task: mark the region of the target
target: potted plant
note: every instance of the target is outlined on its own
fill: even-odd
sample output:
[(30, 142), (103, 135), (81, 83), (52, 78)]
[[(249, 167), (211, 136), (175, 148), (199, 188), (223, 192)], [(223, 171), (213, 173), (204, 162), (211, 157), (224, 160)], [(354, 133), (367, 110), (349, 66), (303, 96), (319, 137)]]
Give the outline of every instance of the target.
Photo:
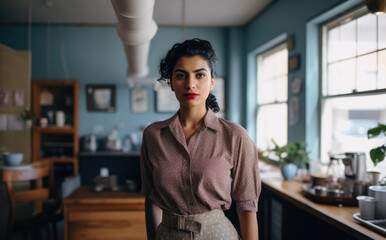
[(281, 165), (281, 171), (284, 178), (290, 180), (294, 178), (297, 172), (298, 168), (304, 168), (308, 162), (309, 157), (306, 149), (306, 142), (298, 142), (290, 143), (284, 146), (280, 146), (272, 139), (273, 145), (274, 143), (274, 148), (268, 151), (274, 153), (278, 159), (278, 161)]
[(23, 120), (24, 123), (26, 128), (31, 128), (32, 126), (33, 121), (34, 117), (34, 115), (30, 110), (26, 109), (24, 109), (20, 114), (20, 119)]
[[(382, 145), (377, 147), (370, 150), (370, 157), (375, 167), (378, 163), (379, 163), (383, 161), (385, 157), (386, 151), (386, 143)], [(386, 139), (386, 125), (384, 125), (380, 123), (378, 123), (378, 126), (373, 128), (369, 129), (367, 133), (368, 139), (377, 137), (378, 136), (382, 133), (385, 137), (385, 141)]]

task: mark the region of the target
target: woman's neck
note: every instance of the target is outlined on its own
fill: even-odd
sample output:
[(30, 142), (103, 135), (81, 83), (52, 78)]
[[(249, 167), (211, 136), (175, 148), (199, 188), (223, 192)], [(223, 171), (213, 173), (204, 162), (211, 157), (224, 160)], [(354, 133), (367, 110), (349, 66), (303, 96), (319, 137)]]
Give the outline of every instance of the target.
[(179, 114), (179, 119), (181, 124), (183, 128), (196, 129), (200, 126), (205, 115), (207, 111), (206, 107), (192, 107), (188, 108), (180, 107)]

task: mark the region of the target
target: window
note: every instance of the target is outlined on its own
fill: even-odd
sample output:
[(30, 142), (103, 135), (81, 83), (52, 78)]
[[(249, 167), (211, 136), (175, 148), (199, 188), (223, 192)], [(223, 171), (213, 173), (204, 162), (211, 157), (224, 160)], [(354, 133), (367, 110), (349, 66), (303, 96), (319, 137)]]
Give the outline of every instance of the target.
[(371, 15), (364, 7), (345, 16), (323, 26), (323, 46), (322, 73), (321, 126), (321, 158), (324, 163), (329, 161), (329, 154), (348, 152), (365, 152), (367, 160), (367, 169), (381, 171), (386, 173), (386, 161), (378, 164), (375, 170), (369, 155), (369, 150), (384, 143), (384, 138), (367, 139), (367, 130), (376, 126), (378, 122), (386, 124), (386, 15)]
[(274, 139), (279, 146), (287, 144), (287, 133), (288, 127), (287, 120), (288, 84), (288, 52), (286, 44), (282, 44), (268, 51), (257, 56), (257, 117), (256, 121), (257, 125), (256, 129), (257, 143), (257, 148), (264, 150), (274, 147), (273, 146), (271, 139)]

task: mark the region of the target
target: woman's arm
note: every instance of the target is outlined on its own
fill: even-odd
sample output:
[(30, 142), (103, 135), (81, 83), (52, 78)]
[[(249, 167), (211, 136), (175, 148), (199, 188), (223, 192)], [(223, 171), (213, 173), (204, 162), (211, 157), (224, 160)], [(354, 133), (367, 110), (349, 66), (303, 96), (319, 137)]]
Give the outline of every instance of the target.
[(162, 211), (158, 206), (154, 204), (150, 198), (146, 197), (145, 204), (146, 225), (146, 227), (148, 240), (155, 240), (156, 238), (156, 231), (158, 226), (161, 222), (162, 218)]
[(239, 213), (238, 211), (238, 216), (240, 224), (240, 228), (242, 240), (258, 240), (258, 226), (256, 213), (254, 212), (240, 211)]

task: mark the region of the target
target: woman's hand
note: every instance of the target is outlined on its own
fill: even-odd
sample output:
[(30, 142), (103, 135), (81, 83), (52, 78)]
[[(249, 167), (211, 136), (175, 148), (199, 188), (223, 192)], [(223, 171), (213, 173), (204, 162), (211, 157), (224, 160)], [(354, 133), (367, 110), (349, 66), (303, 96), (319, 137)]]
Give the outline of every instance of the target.
[(239, 211), (238, 214), (240, 225), (241, 234), (242, 240), (258, 240), (258, 228), (257, 217), (255, 212), (251, 212)]

